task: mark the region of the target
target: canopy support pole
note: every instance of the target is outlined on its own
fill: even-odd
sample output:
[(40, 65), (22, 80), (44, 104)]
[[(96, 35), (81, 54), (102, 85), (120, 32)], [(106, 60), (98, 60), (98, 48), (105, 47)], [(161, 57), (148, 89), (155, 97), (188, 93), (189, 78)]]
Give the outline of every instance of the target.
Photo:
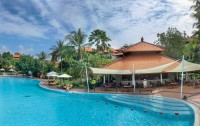
[(187, 72), (185, 73), (186, 81), (188, 80), (188, 73)]
[(86, 63), (85, 64), (86, 76), (87, 85), (88, 91), (89, 94), (89, 84), (88, 77), (88, 73)]
[(182, 90), (183, 86), (183, 78), (184, 66), (184, 54), (182, 58), (182, 62), (181, 65), (182, 63), (182, 68), (181, 81), (181, 88), (180, 95), (180, 99), (182, 99), (182, 92), (183, 88)]
[(162, 72), (160, 75), (160, 79), (161, 85), (163, 83)]
[(132, 83), (134, 87), (134, 93), (135, 91), (135, 84), (136, 86), (135, 81), (135, 73), (134, 69), (134, 65), (133, 63), (132, 73), (133, 71), (132, 76)]
[(103, 78), (103, 83), (105, 83), (105, 74)]

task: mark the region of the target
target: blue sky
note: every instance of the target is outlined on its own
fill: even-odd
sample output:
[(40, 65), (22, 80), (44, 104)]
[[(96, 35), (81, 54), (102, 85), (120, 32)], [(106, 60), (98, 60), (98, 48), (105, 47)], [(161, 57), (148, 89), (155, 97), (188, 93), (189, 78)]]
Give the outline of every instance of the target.
[(145, 41), (153, 43), (157, 39), (156, 34), (161, 32), (165, 32), (168, 27), (176, 27), (181, 31), (186, 31), (187, 35), (191, 35), (193, 30), (192, 26), (195, 21), (191, 16), (190, 6), (192, 5), (192, 2), (188, 0), (116, 0), (0, 0), (0, 53), (7, 51), (11, 51), (12, 53), (19, 52), (34, 55), (42, 51), (49, 52), (49, 48), (59, 40), (62, 39), (71, 32), (80, 28), (89, 36), (92, 31), (98, 28), (104, 30), (111, 39), (111, 44), (113, 48), (118, 48), (124, 44), (133, 44), (140, 41), (140, 39), (143, 35)]

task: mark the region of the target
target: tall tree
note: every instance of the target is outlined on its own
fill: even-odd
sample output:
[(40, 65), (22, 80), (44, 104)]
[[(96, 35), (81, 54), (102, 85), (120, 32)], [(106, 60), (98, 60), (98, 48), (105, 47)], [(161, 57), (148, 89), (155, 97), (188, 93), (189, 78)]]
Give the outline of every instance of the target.
[(60, 58), (60, 71), (62, 74), (62, 60), (64, 56), (64, 53), (66, 46), (64, 42), (65, 41), (60, 40), (56, 42), (56, 45), (54, 45), (49, 49), (53, 51), (52, 52), (51, 54), (55, 56)]
[(192, 0), (194, 4), (194, 5), (191, 6), (192, 11), (193, 9), (192, 17), (194, 17), (197, 21), (193, 24), (193, 28), (194, 27), (198, 30), (194, 31), (195, 35), (199, 36), (198, 37), (198, 43), (200, 43), (200, 1), (198, 0)]
[(111, 42), (111, 39), (107, 36), (105, 31), (98, 29), (97, 29), (93, 31), (89, 37), (89, 42), (95, 44), (95, 47), (96, 45), (98, 51), (108, 51), (111, 46), (109, 43), (110, 40)]
[(198, 0), (192, 0), (194, 4), (191, 6), (192, 12), (192, 17), (197, 20), (196, 21), (193, 25), (193, 26), (196, 30), (194, 31), (194, 35), (193, 35), (189, 38), (192, 38), (187, 45), (187, 51), (190, 51), (187, 53), (191, 55), (189, 55), (189, 60), (191, 60), (193, 62), (200, 63), (200, 59), (199, 61), (200, 57), (200, 1)]
[(18, 61), (16, 63), (16, 67), (18, 70), (24, 72), (22, 73), (27, 73), (27, 75), (29, 71), (32, 71), (34, 76), (38, 76), (36, 75), (40, 72), (41, 66), (41, 65), (38, 59), (34, 59), (32, 56), (28, 55), (22, 55)]
[(78, 31), (74, 31), (72, 32), (68, 35), (66, 35), (65, 39), (69, 41), (68, 45), (71, 46), (75, 46), (77, 48), (78, 54), (78, 60), (82, 59), (82, 55), (83, 47), (84, 47), (89, 43), (86, 43), (85, 39), (86, 41), (86, 34), (82, 31), (81, 30), (79, 27)]
[(42, 67), (42, 72), (41, 70), (42, 74), (45, 70), (44, 69), (45, 63), (45, 59), (47, 59), (47, 54), (43, 51), (41, 52), (38, 54), (37, 53), (38, 58), (41, 63)]
[(6, 69), (13, 68), (15, 63), (15, 59), (14, 61), (13, 56), (10, 52), (4, 52), (1, 56), (2, 59), (1, 66)]
[(39, 60), (45, 61), (46, 57), (47, 59), (47, 54), (43, 51), (38, 54), (37, 55)]
[(184, 53), (184, 49), (187, 41), (186, 34), (179, 31), (175, 28), (168, 28), (168, 31), (163, 33), (158, 33), (158, 39), (155, 43), (156, 45), (160, 45), (166, 48), (167, 50), (163, 53), (168, 56), (176, 59), (180, 59), (181, 57)]

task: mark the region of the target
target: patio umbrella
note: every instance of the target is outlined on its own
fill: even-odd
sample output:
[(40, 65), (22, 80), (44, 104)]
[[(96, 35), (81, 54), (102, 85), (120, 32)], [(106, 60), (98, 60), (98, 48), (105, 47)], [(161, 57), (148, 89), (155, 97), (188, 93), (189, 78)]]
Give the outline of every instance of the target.
[(15, 70), (14, 69), (10, 69), (9, 72), (14, 72)]
[(60, 78), (70, 78), (73, 77), (67, 74), (63, 74), (57, 77)]
[(50, 82), (49, 79), (49, 77), (53, 77), (53, 78), (58, 76), (56, 72), (53, 71), (48, 73), (47, 72), (48, 82)]
[(1, 68), (0, 71), (5, 71), (5, 69)]
[(46, 76), (51, 77), (57, 77), (58, 76), (56, 72), (53, 71), (46, 74), (48, 75)]
[(4, 73), (2, 74), (6, 74), (5, 73), (5, 69), (1, 68), (0, 71), (3, 71)]
[[(70, 78), (73, 77), (67, 74), (63, 74), (57, 77), (60, 78)], [(63, 81), (64, 83), (64, 80)]]

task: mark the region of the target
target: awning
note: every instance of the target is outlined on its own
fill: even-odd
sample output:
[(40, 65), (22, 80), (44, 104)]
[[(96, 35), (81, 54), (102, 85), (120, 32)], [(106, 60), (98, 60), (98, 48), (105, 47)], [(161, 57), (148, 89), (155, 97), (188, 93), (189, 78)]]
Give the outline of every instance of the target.
[(95, 68), (90, 67), (90, 69), (91, 69), (93, 74), (106, 75), (130, 75), (133, 73), (129, 70), (113, 70), (109, 69)]
[(146, 69), (136, 70), (135, 73), (138, 74), (144, 74), (157, 73), (163, 73), (164, 72), (164, 68), (165, 69), (173, 64), (179, 60), (166, 64), (156, 67)]
[(184, 67), (183, 71), (186, 72), (195, 71), (200, 70), (200, 64), (197, 64), (189, 62), (185, 60), (183, 61), (175, 68), (171, 70), (165, 72), (181, 72), (182, 70), (182, 62), (184, 62)]

